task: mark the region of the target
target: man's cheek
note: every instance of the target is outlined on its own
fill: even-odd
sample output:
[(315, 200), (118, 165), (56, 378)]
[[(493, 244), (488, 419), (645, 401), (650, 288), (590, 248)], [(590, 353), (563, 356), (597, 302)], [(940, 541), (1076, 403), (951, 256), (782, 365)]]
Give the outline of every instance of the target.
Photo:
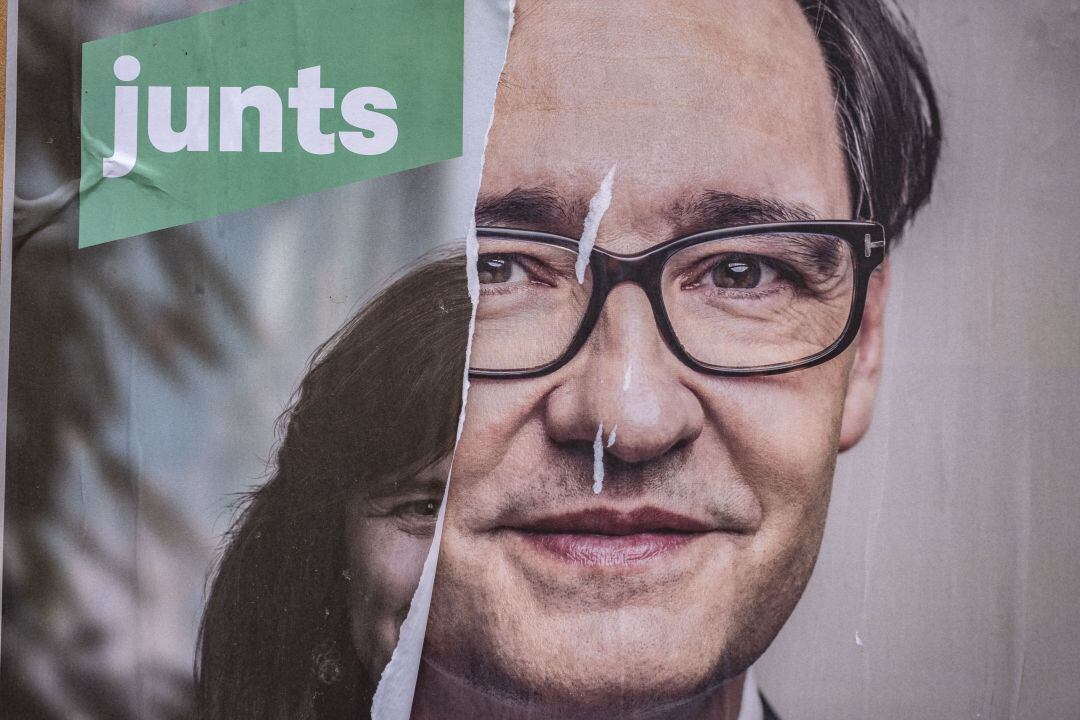
[(785, 505), (792, 513), (827, 502), (829, 481), (836, 459), (844, 392), (843, 374), (809, 371), (771, 378), (742, 380), (736, 391), (718, 395), (709, 410), (713, 414), (712, 431), (719, 435), (715, 442), (725, 449), (732, 468), (744, 481), (750, 484), (765, 510), (783, 511)]
[(516, 381), (474, 381), (468, 392), (462, 436), (455, 450), (454, 465), (455, 476), (461, 470), (463, 475), (476, 476), (485, 475), (501, 462), (511, 447), (516, 447), (515, 438), (525, 431), (539, 400), (538, 394), (530, 389), (531, 383)]

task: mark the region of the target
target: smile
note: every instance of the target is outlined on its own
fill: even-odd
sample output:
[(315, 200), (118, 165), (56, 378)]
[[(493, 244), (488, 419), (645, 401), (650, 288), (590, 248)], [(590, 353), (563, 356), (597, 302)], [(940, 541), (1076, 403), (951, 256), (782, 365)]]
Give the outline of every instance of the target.
[(587, 566), (618, 566), (639, 563), (676, 551), (721, 528), (684, 515), (654, 508), (645, 508), (630, 512), (621, 512), (609, 509), (597, 509), (531, 519), (516, 527), (504, 528), (538, 551), (568, 563)]

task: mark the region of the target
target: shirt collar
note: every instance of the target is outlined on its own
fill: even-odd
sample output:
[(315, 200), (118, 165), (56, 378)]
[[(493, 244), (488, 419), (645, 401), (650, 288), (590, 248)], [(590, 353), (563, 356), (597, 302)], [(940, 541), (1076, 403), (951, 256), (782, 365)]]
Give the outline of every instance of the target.
[(742, 691), (740, 710), (737, 720), (764, 720), (764, 710), (753, 668), (751, 667), (745, 673)]

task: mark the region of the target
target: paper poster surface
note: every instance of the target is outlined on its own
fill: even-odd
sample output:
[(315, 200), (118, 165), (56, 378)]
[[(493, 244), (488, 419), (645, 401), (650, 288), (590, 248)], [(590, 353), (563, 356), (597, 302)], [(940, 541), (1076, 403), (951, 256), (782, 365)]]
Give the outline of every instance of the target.
[(1080, 591), (1077, 364), (1080, 144), (1075, 138), (1080, 21), (1069, 0), (990, 4), (969, 0), (203, 0), (59, 0), (10, 6), (4, 232), (0, 264), (0, 367), (6, 367), (0, 715), (25, 720), (608, 720), (752, 720), (884, 717), (1074, 718), (1080, 703), (1075, 598)]
[[(20, 7), (19, 122), (12, 275), (5, 552), (2, 682), (4, 717), (170, 718), (175, 717), (306, 717), (344, 700), (364, 714), (396, 639), (396, 624), (372, 623), (379, 639), (359, 654), (349, 644), (343, 536), (346, 512), (375, 517), (361, 488), (380, 487), (378, 523), (409, 529), (413, 547), (383, 555), (387, 568), (404, 567), (430, 545), (428, 498), (438, 507), (460, 413), (470, 313), (464, 256), (483, 148), (509, 24), (509, 5), (496, 3), (256, 2), (104, 4), (92, 14), (77, 2)], [(241, 665), (224, 656), (241, 642), (237, 633), (271, 642)], [(171, 95), (171, 129), (150, 132), (156, 96), (159, 116)], [(237, 538), (254, 538), (238, 574), (232, 574)], [(418, 580), (406, 571), (397, 581), (405, 610)], [(128, 95), (136, 116), (130, 149), (122, 126)], [(314, 671), (347, 649), (347, 669)], [(260, 510), (292, 481), (285, 507)], [(305, 587), (307, 612), (287, 605)], [(221, 106), (231, 91), (245, 108)], [(211, 118), (192, 110), (208, 97)]]

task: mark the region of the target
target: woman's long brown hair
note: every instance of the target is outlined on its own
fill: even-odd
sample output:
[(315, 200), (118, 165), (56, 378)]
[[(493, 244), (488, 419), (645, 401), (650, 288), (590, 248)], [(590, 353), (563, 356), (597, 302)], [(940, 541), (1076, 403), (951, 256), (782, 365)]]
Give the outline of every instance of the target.
[[(352, 490), (375, 478), (411, 472), (434, 463), (452, 450), (458, 421), (471, 304), (467, 295), (464, 256), (459, 254), (427, 260), (392, 283), (317, 350), (290, 407), (279, 419), (280, 442), (270, 480), (247, 496), (214, 574), (200, 630), (196, 666), (197, 717), (201, 720), (289, 720), (364, 717), (373, 689), (364, 685), (360, 658), (348, 640), (344, 540), (344, 505)], [(329, 686), (319, 682), (312, 658), (327, 641), (335, 644), (343, 662), (342, 680)]]

